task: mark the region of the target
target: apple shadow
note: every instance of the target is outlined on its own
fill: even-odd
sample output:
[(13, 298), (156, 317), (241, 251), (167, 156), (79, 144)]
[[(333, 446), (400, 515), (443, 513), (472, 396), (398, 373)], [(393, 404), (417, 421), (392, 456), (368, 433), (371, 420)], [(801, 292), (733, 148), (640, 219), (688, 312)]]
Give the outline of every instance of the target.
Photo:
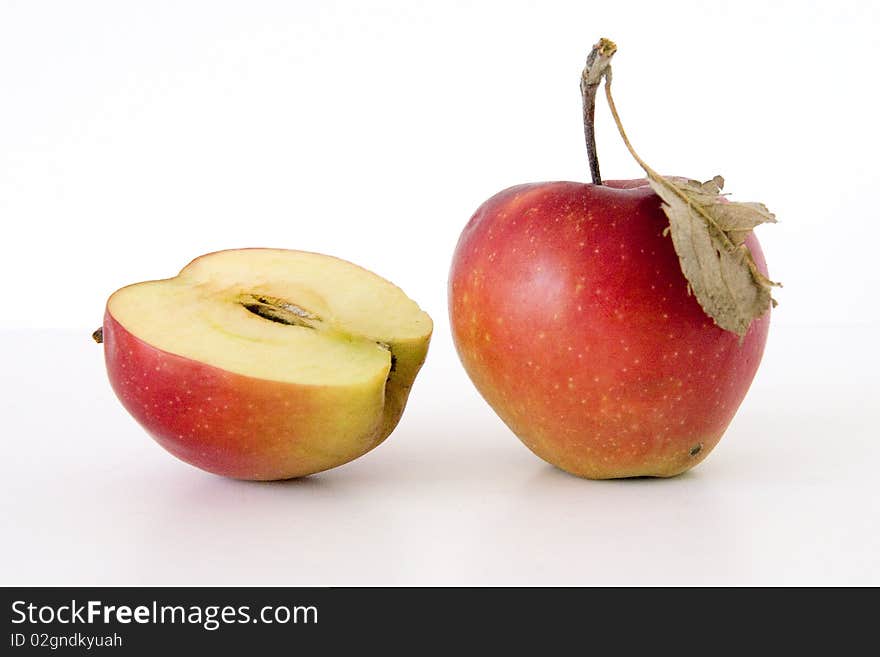
[(538, 471), (530, 480), (530, 484), (544, 485), (548, 482), (555, 481), (570, 481), (609, 486), (620, 486), (654, 484), (659, 485), (696, 479), (700, 477), (697, 467), (672, 477), (663, 477), (644, 475), (629, 477), (602, 479), (591, 479), (577, 476), (549, 463), (541, 462)]
[(324, 475), (329, 471), (324, 471), (319, 473), (298, 477), (288, 479), (265, 481), (233, 480), (245, 486), (252, 486), (256, 488), (265, 488), (270, 489), (274, 488), (307, 489), (315, 489), (326, 488), (330, 486), (330, 479)]
[(195, 470), (175, 479), (174, 492), (165, 497), (169, 517), (178, 519), (190, 516), (197, 519), (203, 515), (223, 510), (229, 511), (252, 505), (256, 510), (263, 506), (271, 506), (279, 497), (278, 493), (284, 491), (283, 497), (300, 497), (304, 500), (324, 496), (333, 488), (331, 479), (320, 473), (292, 479), (269, 481), (256, 481), (231, 478), (201, 471)]

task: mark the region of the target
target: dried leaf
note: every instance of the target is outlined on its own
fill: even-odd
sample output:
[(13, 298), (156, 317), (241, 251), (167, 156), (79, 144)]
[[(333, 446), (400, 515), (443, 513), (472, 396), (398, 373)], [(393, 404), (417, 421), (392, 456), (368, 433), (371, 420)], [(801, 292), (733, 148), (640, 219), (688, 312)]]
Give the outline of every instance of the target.
[(718, 195), (724, 187), (724, 178), (719, 175), (715, 175), (712, 180), (701, 183), (701, 190), (709, 194)]
[(775, 216), (767, 210), (765, 205), (758, 203), (720, 203), (715, 209), (715, 218), (719, 228), (727, 232), (729, 237), (737, 246), (743, 244), (746, 237), (756, 226), (765, 223), (776, 223)]
[(629, 152), (647, 174), (650, 185), (663, 201), (663, 208), (671, 223), (662, 233), (670, 234), (688, 285), (688, 291), (693, 293), (705, 312), (722, 328), (743, 337), (754, 319), (761, 317), (775, 303), (770, 294), (771, 288), (780, 284), (771, 281), (759, 271), (752, 255), (745, 242), (754, 227), (763, 223), (775, 222), (775, 217), (762, 204), (729, 202), (721, 193), (725, 180), (719, 175), (706, 182), (661, 176), (637, 155), (624, 130), (611, 91), (612, 73), (610, 63), (606, 61), (600, 79), (604, 79), (606, 99), (621, 137)]
[(648, 171), (650, 185), (663, 201), (663, 208), (670, 221), (669, 231), (689, 287), (706, 313), (722, 328), (743, 337), (753, 320), (763, 315), (775, 303), (770, 294), (771, 287), (776, 285), (757, 270), (752, 254), (743, 242), (754, 227), (763, 223), (775, 222), (775, 217), (763, 204), (730, 202), (720, 195), (724, 182), (720, 175), (706, 182), (663, 177)]

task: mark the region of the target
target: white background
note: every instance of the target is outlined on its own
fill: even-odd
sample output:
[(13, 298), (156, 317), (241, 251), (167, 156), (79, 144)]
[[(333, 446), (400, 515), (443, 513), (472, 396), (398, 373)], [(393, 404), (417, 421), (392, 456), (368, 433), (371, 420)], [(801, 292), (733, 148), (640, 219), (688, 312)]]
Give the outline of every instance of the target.
[[(876, 203), (878, 8), (873, 2), (264, 2), (3, 2), (0, 6), (0, 258), (0, 371), (4, 493), (0, 499), (0, 583), (309, 584), (880, 584), (880, 498), (875, 473), (878, 462), (878, 250), (880, 226)], [(587, 180), (578, 81), (585, 54), (600, 35), (616, 40), (615, 97), (629, 135), (642, 156), (661, 172), (703, 178), (722, 172), (735, 199), (765, 201), (781, 222), (758, 230), (774, 278), (783, 280), (764, 363), (740, 412), (716, 451), (697, 470), (673, 480), (588, 482), (565, 475), (530, 455), (479, 398), (453, 354), (446, 313), (446, 275), (457, 236), (477, 204), (512, 183), (556, 179)], [(296, 483), (252, 484), (222, 480), (177, 462), (150, 441), (114, 399), (89, 332), (100, 324), (105, 297), (124, 284), (172, 275), (193, 257), (219, 248), (273, 246), (327, 252), (363, 265), (402, 286), (436, 321), (431, 352), (400, 427), (382, 447), (352, 464)], [(605, 178), (639, 177), (600, 99), (597, 139)]]

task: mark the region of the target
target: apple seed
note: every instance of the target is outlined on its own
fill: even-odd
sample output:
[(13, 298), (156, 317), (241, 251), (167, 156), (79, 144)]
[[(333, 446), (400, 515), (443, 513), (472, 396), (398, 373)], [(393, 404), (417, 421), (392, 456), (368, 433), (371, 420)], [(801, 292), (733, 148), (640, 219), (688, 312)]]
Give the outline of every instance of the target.
[(281, 298), (247, 293), (238, 296), (238, 302), (249, 311), (265, 319), (282, 324), (307, 328), (316, 329), (315, 323), (321, 323), (321, 318), (295, 304)]

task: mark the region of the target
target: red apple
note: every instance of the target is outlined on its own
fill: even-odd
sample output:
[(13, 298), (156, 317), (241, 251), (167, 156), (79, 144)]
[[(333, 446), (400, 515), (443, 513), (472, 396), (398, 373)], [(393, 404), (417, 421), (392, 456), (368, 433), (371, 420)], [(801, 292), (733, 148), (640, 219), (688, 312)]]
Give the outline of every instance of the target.
[[(610, 61), (618, 46), (601, 38), (589, 54), (581, 79), (584, 131), (593, 183), (551, 182), (516, 186), (496, 194), (479, 208), (463, 231), (454, 254), (449, 281), (449, 307), (452, 332), (461, 361), (480, 393), (510, 428), (535, 454), (568, 472), (588, 478), (677, 475), (702, 461), (719, 441), (748, 390), (760, 362), (767, 336), (772, 298), (763, 255), (752, 228), (776, 220), (763, 204), (729, 202), (720, 192), (724, 182), (720, 175), (705, 183), (660, 175), (636, 154), (623, 128), (612, 97)], [(604, 79), (607, 103), (625, 145), (648, 178), (602, 183), (596, 151), (594, 125), (596, 91)]]
[[(455, 250), (449, 282), (449, 307), (453, 336), (461, 361), (480, 393), (516, 435), (538, 456), (573, 474), (591, 478), (611, 478), (644, 475), (673, 476), (693, 467), (715, 447), (747, 392), (760, 361), (768, 332), (769, 314), (753, 322), (743, 339), (716, 326), (690, 293), (671, 239), (663, 233), (669, 222), (647, 180), (608, 181), (602, 185), (562, 182), (521, 185), (500, 192), (482, 205), (467, 224)], [(767, 270), (757, 240), (750, 234), (746, 242), (762, 272)]]
[(110, 383), (123, 405), (159, 444), (182, 460), (213, 473), (241, 479), (264, 480), (293, 478), (325, 470), (355, 459), (381, 443), (397, 425), (418, 370), (426, 357), (432, 326), (430, 318), (396, 286), (365, 269), (326, 255), (275, 249), (242, 249), (212, 253), (194, 260), (174, 278), (131, 285), (114, 292), (108, 302), (101, 336)]

